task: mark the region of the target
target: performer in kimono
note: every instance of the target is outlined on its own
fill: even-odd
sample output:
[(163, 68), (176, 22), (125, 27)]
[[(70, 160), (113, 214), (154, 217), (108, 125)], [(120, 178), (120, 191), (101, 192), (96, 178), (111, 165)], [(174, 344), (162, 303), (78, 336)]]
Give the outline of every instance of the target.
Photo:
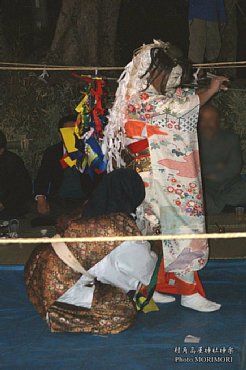
[[(46, 320), (51, 331), (83, 332), (103, 334), (116, 334), (128, 328), (134, 322), (137, 312), (136, 307), (143, 309), (146, 301), (137, 301), (144, 298), (138, 293), (141, 287), (155, 284), (158, 268), (156, 272), (157, 256), (148, 242), (130, 242), (121, 242), (67, 243), (56, 243), (38, 246), (33, 252), (25, 267), (25, 277), (28, 297), (41, 316)], [(87, 237), (140, 235), (140, 231), (131, 215), (141, 203), (145, 196), (145, 189), (141, 177), (134, 171), (130, 169), (119, 169), (105, 176), (95, 192), (91, 200), (84, 206), (83, 217), (76, 219), (70, 219), (62, 235), (66, 237)]]
[[(144, 203), (138, 210), (138, 222), (141, 228), (146, 234), (160, 231), (164, 234), (205, 233), (205, 225), (197, 133), (197, 123), (200, 106), (204, 104), (219, 91), (226, 88), (223, 84), (228, 79), (224, 77), (215, 77), (207, 89), (196, 93), (181, 88), (182, 84), (189, 82), (191, 66), (183, 57), (181, 51), (171, 44), (155, 40), (153, 44), (145, 45), (135, 53), (133, 59), (126, 67), (120, 79), (114, 104), (110, 112), (108, 125), (106, 127), (103, 145), (103, 149), (108, 160), (108, 170), (125, 165), (124, 160), (127, 151), (132, 159), (132, 164), (140, 174), (145, 184), (146, 194)], [(181, 305), (197, 310), (208, 312), (218, 310), (220, 305), (210, 301), (199, 293), (195, 279), (195, 272), (201, 269), (206, 265), (208, 258), (208, 245), (206, 240), (164, 240), (163, 245), (164, 264), (166, 273), (174, 273), (176, 278), (171, 281), (185, 293), (181, 297)], [(160, 302), (174, 300), (173, 297), (163, 297), (155, 293), (154, 299)]]

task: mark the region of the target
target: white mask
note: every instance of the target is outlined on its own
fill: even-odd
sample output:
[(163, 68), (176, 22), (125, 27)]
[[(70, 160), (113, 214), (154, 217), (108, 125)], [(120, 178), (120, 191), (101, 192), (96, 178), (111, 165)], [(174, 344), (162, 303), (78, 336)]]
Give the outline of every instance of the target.
[(176, 88), (180, 85), (183, 71), (181, 66), (179, 65), (177, 65), (177, 66), (173, 68), (168, 79), (166, 86), (166, 91), (169, 91)]

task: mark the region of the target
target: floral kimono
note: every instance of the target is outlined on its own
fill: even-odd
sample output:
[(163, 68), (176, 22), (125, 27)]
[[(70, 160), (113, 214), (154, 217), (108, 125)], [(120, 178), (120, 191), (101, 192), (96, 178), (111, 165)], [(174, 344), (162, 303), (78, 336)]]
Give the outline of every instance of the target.
[[(142, 209), (142, 220), (149, 220), (152, 225), (152, 229), (159, 224), (162, 234), (205, 233), (205, 225), (199, 155), (198, 147), (197, 128), (199, 109), (199, 96), (191, 95), (189, 91), (179, 89), (172, 95), (160, 95), (151, 87), (145, 91), (128, 97), (127, 118), (125, 126), (128, 148), (134, 158), (135, 167), (140, 174), (145, 184), (146, 190), (146, 197)], [(207, 263), (208, 254), (207, 240), (179, 240), (169, 241), (163, 241), (163, 249), (165, 268), (166, 272), (184, 273), (199, 270)], [(145, 226), (145, 231), (150, 232)]]

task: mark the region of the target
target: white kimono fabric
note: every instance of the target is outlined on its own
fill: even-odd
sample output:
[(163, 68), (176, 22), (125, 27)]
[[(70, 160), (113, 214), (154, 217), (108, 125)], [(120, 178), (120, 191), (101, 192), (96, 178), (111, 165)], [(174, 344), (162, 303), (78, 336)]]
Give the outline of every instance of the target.
[[(172, 96), (159, 95), (152, 87), (148, 91), (129, 96), (127, 112), (126, 135), (131, 144), (135, 142), (147, 139), (150, 156), (150, 168), (141, 173), (146, 189), (146, 196), (142, 212), (143, 217), (147, 220), (160, 223), (162, 234), (205, 233), (205, 224), (199, 154), (198, 148), (197, 127), (199, 108), (199, 95), (187, 95), (180, 89)], [(206, 240), (178, 240), (176, 241), (163, 241), (163, 247), (165, 271), (170, 272), (187, 272), (199, 270), (206, 264), (208, 257), (208, 245)]]
[(59, 298), (58, 301), (82, 307), (91, 308), (93, 298), (94, 288), (93, 282), (95, 278), (102, 283), (111, 285), (120, 288), (126, 292), (137, 289), (139, 283), (146, 285), (149, 284), (157, 262), (157, 255), (153, 252), (151, 250), (150, 244), (146, 241), (134, 242), (128, 241), (121, 244), (88, 271), (87, 274), (82, 276), (75, 285)]

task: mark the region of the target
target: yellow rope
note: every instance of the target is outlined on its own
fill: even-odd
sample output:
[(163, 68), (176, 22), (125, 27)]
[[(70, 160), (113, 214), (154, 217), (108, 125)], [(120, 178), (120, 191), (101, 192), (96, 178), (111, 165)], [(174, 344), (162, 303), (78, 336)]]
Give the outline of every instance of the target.
[(94, 237), (57, 237), (49, 238), (45, 237), (41, 238), (12, 238), (0, 239), (0, 244), (14, 244), (21, 243), (19, 244), (50, 243), (58, 243), (63, 242), (70, 243), (75, 242), (79, 243), (96, 242), (112, 242), (116, 241), (120, 242), (127, 241), (141, 241), (145, 240), (149, 241), (168, 240), (176, 240), (199, 239), (227, 239), (246, 238), (246, 232), (234, 232), (230, 233), (213, 233), (191, 234), (170, 234), (160, 235), (142, 236), (144, 235), (136, 236), (132, 236)]

